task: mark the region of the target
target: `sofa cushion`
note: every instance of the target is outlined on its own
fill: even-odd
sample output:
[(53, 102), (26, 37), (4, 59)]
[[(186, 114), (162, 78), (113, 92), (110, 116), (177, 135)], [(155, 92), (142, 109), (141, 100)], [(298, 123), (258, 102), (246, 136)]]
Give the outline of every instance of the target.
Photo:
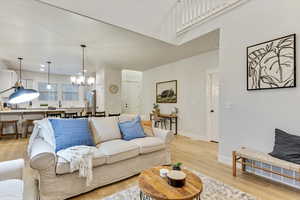
[(91, 118), (90, 121), (91, 125), (93, 128), (94, 139), (96, 144), (100, 144), (99, 143), (121, 138), (121, 134), (118, 125), (118, 118), (114, 117), (109, 117), (105, 118)]
[(165, 144), (161, 139), (154, 137), (147, 137), (143, 138), (138, 138), (130, 141), (132, 142), (139, 146), (139, 150), (140, 154), (152, 153), (150, 152), (152, 152), (161, 150), (165, 148)]
[(94, 144), (89, 128), (88, 120), (84, 119), (50, 119), (54, 132), (56, 144), (56, 148), (55, 151), (57, 152), (60, 150), (79, 145), (94, 146)]
[[(56, 174), (64, 174), (71, 173), (70, 170), (70, 163), (64, 159), (60, 157), (58, 157), (58, 160), (56, 166)], [(96, 167), (102, 165), (106, 163), (106, 157), (101, 150), (97, 150), (94, 154), (93, 159), (93, 167)]]
[(143, 120), (142, 119), (141, 124), (144, 130), (144, 133), (147, 135), (145, 136), (151, 137), (155, 136), (154, 135), (153, 129), (152, 122), (151, 120)]
[(117, 140), (113, 140), (101, 143), (102, 144), (97, 145), (97, 146), (106, 156), (106, 162), (110, 164), (111, 163), (113, 163), (131, 158), (139, 155), (139, 146), (136, 145), (136, 144), (129, 141), (119, 139)]
[(119, 122), (119, 127), (120, 129), (124, 140), (131, 140), (137, 138), (141, 138), (145, 137), (145, 134), (143, 128), (141, 124), (141, 119), (138, 115), (134, 120), (131, 121)]
[(23, 198), (23, 181), (18, 179), (10, 179), (8, 180), (0, 181), (0, 199), (3, 200), (22, 200)]

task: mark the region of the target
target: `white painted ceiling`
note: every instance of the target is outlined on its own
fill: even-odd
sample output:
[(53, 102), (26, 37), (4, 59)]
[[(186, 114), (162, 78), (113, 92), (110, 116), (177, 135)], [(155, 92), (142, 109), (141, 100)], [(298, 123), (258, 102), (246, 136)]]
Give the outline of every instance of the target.
[(178, 0), (38, 0), (38, 1), (70, 11), (112, 24), (144, 35), (160, 39), (161, 26), (165, 19), (168, 15), (168, 13)]
[(81, 65), (81, 53), (80, 44), (84, 43), (88, 46), (86, 50), (86, 64), (90, 73), (103, 64), (113, 67), (137, 70), (144, 70), (204, 52), (218, 48), (219, 32), (215, 31), (180, 46), (171, 45), (155, 39), (114, 26), (96, 21), (82, 16), (49, 6), (33, 0), (0, 0), (1, 4), (0, 9), (0, 65), (4, 65), (10, 68), (18, 68), (16, 57), (24, 57), (24, 69), (32, 71), (39, 71), (41, 64), (45, 64), (49, 60), (53, 62), (52, 69), (52, 73), (65, 74), (75, 74), (80, 71)]

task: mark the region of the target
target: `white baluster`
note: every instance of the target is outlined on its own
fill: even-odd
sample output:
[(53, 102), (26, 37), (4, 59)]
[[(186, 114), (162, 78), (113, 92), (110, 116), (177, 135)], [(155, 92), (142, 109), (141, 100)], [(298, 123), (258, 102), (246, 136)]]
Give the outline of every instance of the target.
[(191, 4), (190, 0), (186, 0), (187, 2), (187, 20), (186, 24), (189, 24), (191, 20)]
[(186, 0), (182, 0), (182, 17), (183, 23), (182, 21), (182, 25), (183, 27), (186, 21)]
[(198, 18), (199, 17), (201, 12), (200, 7), (200, 0), (196, 0), (195, 2), (196, 6), (195, 4), (196, 10), (196, 18)]

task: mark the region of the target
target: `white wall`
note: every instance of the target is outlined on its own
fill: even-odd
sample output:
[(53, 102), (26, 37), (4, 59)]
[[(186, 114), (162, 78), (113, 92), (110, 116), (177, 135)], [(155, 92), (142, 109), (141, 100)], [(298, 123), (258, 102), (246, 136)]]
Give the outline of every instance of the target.
[[(47, 82), (47, 73), (43, 73), (27, 71), (23, 71), (22, 74), (22, 79), (29, 79), (33, 80), (33, 83), (32, 88), (37, 90), (38, 88), (38, 82)], [(62, 106), (65, 107), (84, 107), (84, 90), (81, 86), (79, 89), (79, 101), (62, 101)], [(51, 74), (50, 77), (50, 83), (66, 84), (70, 84), (70, 76), (64, 75)], [(58, 101), (62, 100), (61, 91), (61, 87), (58, 87), (58, 99), (57, 101), (40, 101), (36, 99), (32, 101), (33, 105), (32, 107), (36, 108), (40, 107), (40, 103), (41, 104), (47, 103), (50, 106), (54, 106), (58, 107)], [(28, 104), (29, 103), (25, 103), (20, 105), (18, 106), (27, 106)]]
[[(221, 136), (219, 159), (223, 162), (230, 162), (231, 152), (241, 146), (247, 146), (265, 152), (271, 152), (274, 141), (274, 128), (280, 128), (289, 131), (294, 134), (300, 135), (300, 128), (299, 117), (300, 109), (299, 105), (300, 95), (299, 83), (297, 88), (289, 89), (285, 89), (254, 91), (248, 92), (246, 89), (246, 47), (258, 43), (293, 33), (300, 34), (300, 26), (297, 25), (297, 21), (300, 17), (300, 1), (296, 0), (251, 0), (246, 4), (200, 26), (183, 37), (182, 41), (188, 41), (214, 29), (220, 28), (220, 74), (221, 78), (220, 89), (220, 113), (221, 111), (219, 128)], [(300, 55), (298, 51), (297, 55), (298, 59)], [(299, 78), (299, 69), (297, 74)]]
[[(121, 73), (121, 69), (115, 69), (104, 65), (100, 67), (98, 67), (96, 74), (96, 82), (97, 102), (98, 110), (102, 111), (106, 111), (107, 114), (112, 113), (121, 113), (121, 81), (122, 77)], [(119, 90), (116, 94), (112, 94), (109, 90), (109, 88), (112, 84), (117, 85), (119, 89)]]
[[(106, 89), (105, 96), (105, 111), (108, 113), (121, 113), (121, 103), (122, 105), (121, 98), (121, 78), (122, 80), (121, 70), (108, 67), (107, 66), (105, 73), (105, 91)], [(109, 90), (109, 88), (112, 84), (117, 85), (119, 89), (117, 93), (116, 94), (112, 94)]]
[(206, 132), (206, 71), (216, 69), (218, 68), (218, 51), (212, 51), (203, 54), (158, 67), (148, 70), (143, 73), (143, 112), (148, 115), (152, 110), (153, 103), (155, 103), (156, 94), (156, 82), (174, 80), (178, 81), (178, 104), (160, 104), (161, 113), (171, 113), (172, 108), (177, 107), (179, 108), (179, 134), (186, 135), (197, 138), (203, 139), (207, 139)]

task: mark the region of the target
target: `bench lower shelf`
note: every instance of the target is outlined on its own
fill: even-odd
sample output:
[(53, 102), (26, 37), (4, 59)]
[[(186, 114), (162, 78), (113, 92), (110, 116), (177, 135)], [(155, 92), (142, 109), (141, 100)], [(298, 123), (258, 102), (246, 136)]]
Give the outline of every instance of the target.
[(232, 154), (232, 172), (233, 176), (237, 176), (237, 164), (240, 164), (243, 172), (254, 173), (254, 174), (274, 181), (278, 182), (300, 189), (300, 172), (282, 168), (274, 165), (267, 164), (261, 161), (256, 161), (252, 159), (248, 159), (248, 158), (237, 155), (237, 153), (235, 150)]

